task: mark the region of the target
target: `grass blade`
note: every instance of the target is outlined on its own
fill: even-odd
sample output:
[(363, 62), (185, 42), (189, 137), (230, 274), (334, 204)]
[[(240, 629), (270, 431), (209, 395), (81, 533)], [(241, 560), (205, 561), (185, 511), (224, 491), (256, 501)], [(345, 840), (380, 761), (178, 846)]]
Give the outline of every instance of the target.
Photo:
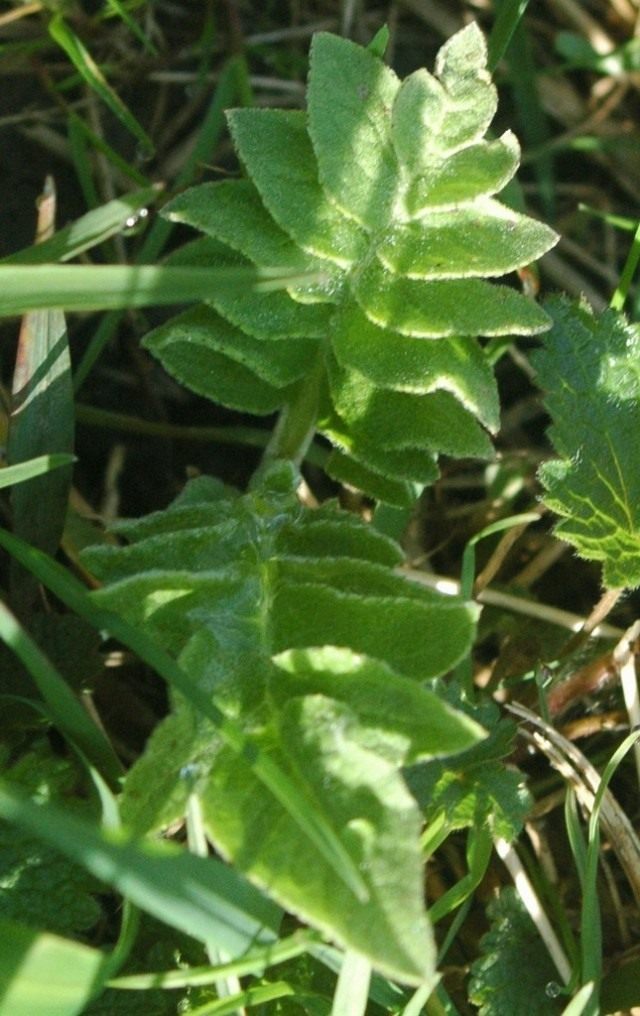
[(506, 52), (513, 35), (528, 6), (529, 0), (503, 0), (498, 5), (498, 13), (488, 40), (488, 68), (492, 73)]
[(123, 975), (109, 981), (109, 987), (127, 990), (146, 990), (153, 987), (174, 988), (208, 986), (229, 975), (242, 976), (252, 975), (261, 976), (265, 969), (301, 955), (308, 951), (311, 944), (318, 941), (317, 933), (307, 930), (298, 930), (288, 937), (271, 944), (252, 949), (240, 958), (220, 965), (196, 967), (144, 974)]
[(249, 269), (222, 268), (216, 269), (126, 265), (104, 266), (35, 265), (0, 267), (0, 316), (18, 315), (32, 310), (51, 308), (80, 311), (115, 309), (184, 303), (205, 300), (217, 289), (245, 289), (251, 285), (263, 291), (314, 282), (317, 276), (274, 273)]
[(348, 950), (345, 954), (338, 978), (331, 1011), (331, 1016), (364, 1016), (367, 1006), (371, 973), (371, 967), (367, 959), (354, 951)]
[(111, 12), (122, 20), (127, 26), (135, 37), (140, 41), (147, 53), (153, 56), (158, 56), (158, 51), (154, 44), (147, 36), (135, 20), (131, 16), (124, 5), (118, 0), (106, 0), (108, 6), (112, 11), (106, 13), (107, 18)]
[(51, 238), (10, 255), (0, 261), (2, 265), (17, 264), (43, 264), (55, 262), (65, 262), (103, 242), (127, 227), (127, 222), (159, 197), (160, 187), (148, 187), (123, 196), (89, 212), (67, 226), (53, 234)]
[(145, 155), (151, 156), (154, 152), (154, 144), (139, 123), (107, 81), (99, 67), (81, 41), (70, 28), (61, 15), (57, 14), (51, 20), (48, 27), (49, 33), (55, 42), (62, 48), (81, 76), (89, 86), (102, 100), (139, 143)]
[(18, 464), (0, 469), (0, 489), (32, 479), (59, 467), (72, 464), (75, 460), (74, 455), (63, 453), (41, 455), (40, 456)]

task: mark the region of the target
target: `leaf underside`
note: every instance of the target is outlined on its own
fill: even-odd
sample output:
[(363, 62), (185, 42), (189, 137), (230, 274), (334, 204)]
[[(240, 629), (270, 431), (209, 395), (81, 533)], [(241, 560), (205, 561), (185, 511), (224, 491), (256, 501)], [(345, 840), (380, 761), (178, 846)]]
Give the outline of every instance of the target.
[[(315, 273), (316, 281), (278, 293), (217, 296), (210, 307), (188, 312), (148, 334), (144, 343), (181, 382), (231, 408), (266, 414), (288, 403), (321, 356), (327, 369), (318, 427), (336, 448), (326, 467), (332, 475), (390, 503), (411, 503), (418, 487), (435, 479), (438, 454), (488, 457), (499, 420), (497, 387), (477, 336), (538, 333), (549, 325), (545, 312), (516, 290), (490, 281), (529, 263), (551, 248), (557, 239), (549, 228), (500, 204), (494, 197), (513, 176), (519, 163), (519, 146), (510, 131), (491, 142), (483, 138), (496, 110), (496, 92), (486, 68), (486, 45), (473, 23), (450, 40), (438, 54), (434, 75), (420, 69), (402, 81), (372, 52), (326, 32), (315, 35), (312, 45), (306, 111), (242, 108), (229, 112), (229, 129), (248, 178), (200, 185), (175, 198), (164, 210), (169, 219), (201, 229), (210, 245), (192, 248), (192, 255), (211, 264), (246, 264)], [(421, 422), (438, 420), (438, 433)], [(357, 391), (357, 411), (349, 399)]]

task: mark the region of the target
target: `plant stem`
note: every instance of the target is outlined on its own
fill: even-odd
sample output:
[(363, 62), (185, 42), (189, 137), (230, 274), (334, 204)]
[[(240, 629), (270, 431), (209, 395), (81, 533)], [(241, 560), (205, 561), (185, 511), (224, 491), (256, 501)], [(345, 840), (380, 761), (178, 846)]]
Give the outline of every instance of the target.
[(319, 397), (325, 368), (323, 350), (319, 348), (315, 362), (308, 373), (295, 388), (291, 400), (283, 407), (268, 445), (265, 450), (262, 466), (276, 459), (286, 459), (299, 467), (314, 436), (319, 407)]
[(347, 950), (341, 967), (333, 1000), (331, 1016), (364, 1016), (367, 1004), (371, 971), (371, 966), (365, 957), (351, 950)]

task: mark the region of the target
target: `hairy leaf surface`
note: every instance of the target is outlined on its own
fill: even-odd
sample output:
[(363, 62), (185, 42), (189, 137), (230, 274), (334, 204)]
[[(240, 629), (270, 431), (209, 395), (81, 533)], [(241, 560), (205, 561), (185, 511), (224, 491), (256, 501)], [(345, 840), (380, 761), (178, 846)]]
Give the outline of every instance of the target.
[[(243, 108), (229, 112), (230, 131), (248, 179), (203, 184), (175, 198), (165, 209), (170, 219), (197, 227), (219, 246), (207, 247), (211, 264), (247, 264), (316, 273), (317, 281), (291, 286), (286, 292), (219, 295), (211, 299), (220, 319), (183, 315), (147, 336), (146, 345), (180, 381), (226, 405), (264, 414), (292, 402), (319, 360), (314, 350), (320, 347), (327, 389), (316, 426), (336, 447), (327, 467), (331, 474), (393, 504), (409, 504), (420, 486), (433, 481), (439, 454), (486, 457), (492, 453), (488, 435), (498, 428), (498, 394), (478, 336), (538, 333), (548, 326), (547, 314), (515, 289), (489, 282), (542, 256), (556, 241), (546, 226), (507, 208), (494, 198), (515, 173), (519, 159), (518, 143), (510, 132), (489, 143), (483, 138), (497, 108), (496, 92), (487, 70), (485, 40), (473, 23), (450, 40), (438, 54), (434, 75), (422, 68), (401, 81), (374, 51), (324, 32), (313, 37), (306, 111)], [(247, 377), (256, 376), (256, 396), (249, 395)], [(396, 467), (398, 449), (412, 449)], [(250, 336), (243, 344), (237, 330)]]
[(434, 950), (421, 895), (420, 811), (401, 774), (404, 764), (466, 750), (484, 735), (483, 728), (426, 690), (420, 682), (449, 670), (468, 649), (473, 635), (475, 608), (405, 580), (394, 568), (403, 558), (398, 546), (377, 531), (330, 505), (311, 512), (301, 507), (293, 494), (291, 469), (280, 467), (268, 474), (265, 485), (242, 497), (206, 477), (191, 482), (168, 510), (114, 527), (129, 545), (95, 547), (85, 553), (85, 563), (107, 584), (94, 595), (101, 603), (151, 631), (226, 714), (239, 721), (257, 749), (272, 756), (297, 790), (330, 825), (361, 872), (368, 898), (358, 898), (343, 884), (279, 801), (267, 793), (248, 762), (222, 744), (214, 728), (177, 696), (173, 712), (155, 732), (146, 751), (127, 777), (121, 813), (136, 834), (158, 829), (183, 815), (189, 793), (198, 794), (208, 832), (219, 851), (281, 903), (342, 942), (364, 953), (384, 972), (415, 983), (434, 968)]
[[(547, 985), (557, 983), (558, 974), (532, 920), (514, 889), (508, 886), (488, 908), (492, 926), (481, 941), (482, 955), (471, 967), (470, 999), (479, 1009), (480, 1016), (509, 1016), (525, 1010), (533, 1016), (553, 1016), (563, 1011), (564, 1003), (547, 993)], [(516, 970), (519, 976), (513, 977)]]
[(640, 465), (637, 440), (640, 433), (640, 329), (612, 310), (597, 318), (586, 307), (559, 300), (548, 305), (555, 324), (542, 349), (534, 358), (540, 385), (547, 392), (545, 403), (553, 420), (549, 435), (560, 458), (543, 464), (539, 475), (546, 489), (545, 503), (562, 518), (556, 529), (557, 535), (571, 543), (582, 557), (602, 562), (604, 582), (610, 588), (622, 587), (633, 588), (640, 586)]

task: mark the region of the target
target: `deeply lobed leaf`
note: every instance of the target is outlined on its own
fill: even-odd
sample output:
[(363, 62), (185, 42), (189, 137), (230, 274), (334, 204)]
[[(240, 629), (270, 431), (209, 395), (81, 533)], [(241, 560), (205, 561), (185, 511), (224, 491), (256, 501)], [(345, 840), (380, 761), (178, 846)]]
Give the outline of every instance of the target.
[(152, 631), (226, 714), (239, 721), (256, 748), (270, 756), (336, 833), (361, 874), (368, 898), (356, 898), (284, 808), (256, 777), (250, 764), (222, 744), (213, 726), (176, 698), (173, 712), (154, 733), (146, 751), (127, 777), (122, 804), (122, 816), (136, 834), (158, 829), (182, 816), (190, 793), (199, 796), (206, 828), (218, 850), (286, 907), (369, 958), (390, 975), (416, 984), (434, 968), (434, 949), (421, 895), (420, 811), (402, 776), (402, 765), (467, 749), (484, 731), (423, 687), (421, 681), (449, 670), (471, 646), (475, 608), (409, 582), (393, 569), (403, 558), (396, 544), (355, 517), (327, 505), (314, 512), (302, 508), (277, 473), (267, 475), (266, 485), (242, 497), (205, 477), (191, 482), (170, 509), (115, 527), (130, 543), (122, 548), (104, 544), (87, 551), (83, 562), (108, 583), (94, 595), (104, 605)]
[[(545, 254), (557, 239), (549, 228), (505, 207), (493, 198), (514, 174), (520, 157), (517, 142), (510, 132), (489, 143), (483, 138), (496, 110), (496, 92), (486, 68), (486, 44), (476, 25), (470, 25), (441, 48), (433, 75), (420, 69), (401, 82), (376, 53), (324, 32), (314, 36), (311, 51), (307, 112), (240, 108), (229, 113), (230, 130), (248, 179), (204, 184), (179, 196), (166, 207), (168, 217), (203, 230), (209, 238), (204, 257), (217, 264), (251, 264), (316, 273), (317, 281), (292, 285), (286, 293), (217, 296), (212, 302), (219, 316), (182, 316), (147, 336), (146, 345), (182, 382), (228, 406), (265, 413), (294, 401), (321, 348), (326, 384), (317, 427), (337, 447), (326, 468), (333, 475), (393, 503), (410, 503), (418, 486), (434, 480), (438, 454), (488, 457), (492, 445), (472, 417), (491, 433), (498, 428), (498, 403), (495, 384), (477, 335), (534, 334), (549, 326), (546, 313), (514, 289), (489, 282)], [(248, 392), (250, 375), (256, 377), (256, 395)], [(412, 450), (398, 461), (397, 450)]]

